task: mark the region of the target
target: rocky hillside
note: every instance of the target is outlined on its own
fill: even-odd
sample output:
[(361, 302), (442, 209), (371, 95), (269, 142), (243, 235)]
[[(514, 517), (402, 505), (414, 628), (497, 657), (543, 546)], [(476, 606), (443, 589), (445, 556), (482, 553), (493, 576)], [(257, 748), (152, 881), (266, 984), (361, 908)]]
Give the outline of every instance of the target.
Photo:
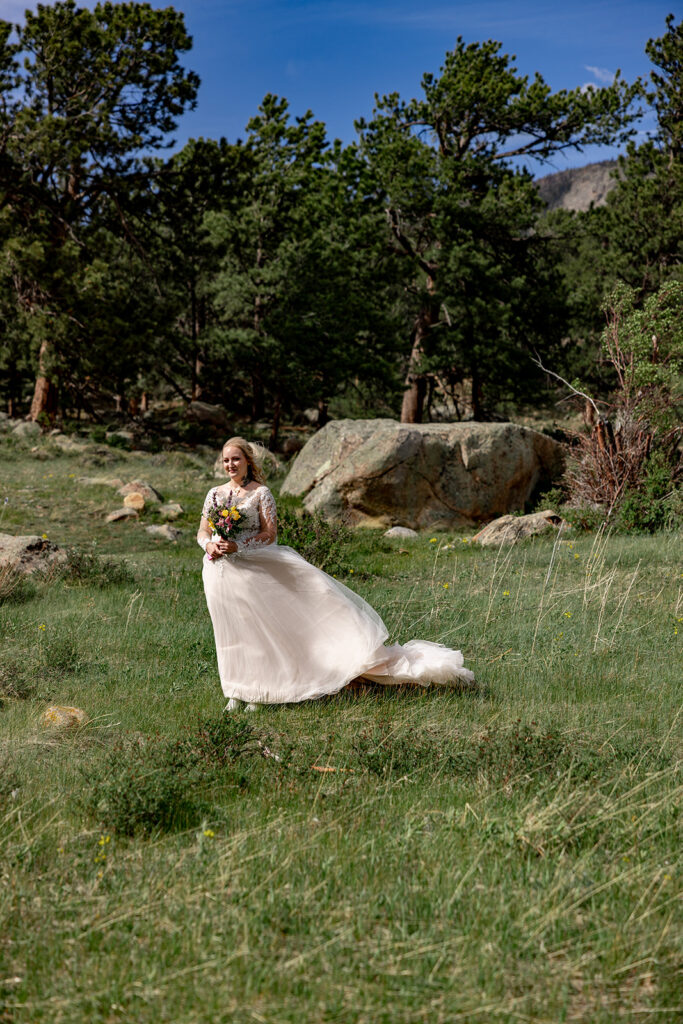
[(614, 186), (614, 180), (611, 176), (618, 163), (614, 159), (590, 164), (583, 167), (570, 169), (545, 176), (536, 181), (540, 194), (551, 210), (560, 208), (577, 211), (586, 211), (592, 203), (598, 206), (604, 204), (608, 193)]

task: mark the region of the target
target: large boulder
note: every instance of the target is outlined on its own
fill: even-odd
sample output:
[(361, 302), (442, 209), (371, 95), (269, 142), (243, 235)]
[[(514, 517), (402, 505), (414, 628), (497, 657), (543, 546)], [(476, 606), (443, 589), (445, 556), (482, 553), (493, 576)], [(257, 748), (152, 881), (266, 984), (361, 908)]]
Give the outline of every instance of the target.
[(0, 533), (0, 567), (11, 566), (18, 571), (24, 573), (29, 573), (50, 568), (55, 562), (63, 562), (66, 558), (66, 554), (54, 543), (38, 535), (15, 535)]
[(304, 497), (305, 509), (351, 525), (389, 526), (399, 524), (413, 528), (448, 529), (469, 526), (521, 509), (537, 489), (550, 483), (563, 469), (563, 447), (544, 434), (510, 423), (402, 424), (390, 419), (333, 421), (312, 437), (298, 456), (283, 485), (281, 493)]

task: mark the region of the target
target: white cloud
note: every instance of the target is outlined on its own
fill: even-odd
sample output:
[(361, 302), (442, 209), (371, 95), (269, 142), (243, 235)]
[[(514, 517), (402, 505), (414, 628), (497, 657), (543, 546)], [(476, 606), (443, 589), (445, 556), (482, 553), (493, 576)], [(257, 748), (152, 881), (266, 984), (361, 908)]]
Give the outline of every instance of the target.
[(610, 85), (614, 80), (616, 74), (608, 69), (595, 66), (585, 65), (585, 69), (591, 73), (599, 82)]

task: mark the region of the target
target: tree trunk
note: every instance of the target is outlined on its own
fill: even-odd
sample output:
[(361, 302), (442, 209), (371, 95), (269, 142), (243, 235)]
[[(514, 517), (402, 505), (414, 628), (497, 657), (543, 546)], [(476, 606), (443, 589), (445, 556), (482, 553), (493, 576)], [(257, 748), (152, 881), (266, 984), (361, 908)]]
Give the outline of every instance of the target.
[(252, 372), (251, 377), (251, 419), (254, 423), (263, 418), (265, 408), (263, 382), (260, 376), (256, 373)]
[(424, 404), (426, 389), (426, 380), (423, 375), (415, 374), (409, 374), (406, 379), (406, 388), (403, 395), (400, 422), (405, 423), (421, 423), (423, 418)]
[(275, 451), (278, 443), (281, 412), (281, 398), (278, 393), (275, 398), (271, 426), (271, 431), (268, 446), (271, 451)]
[(401, 423), (421, 423), (423, 418), (424, 404), (427, 387), (427, 376), (419, 371), (426, 342), (430, 331), (440, 323), (440, 304), (435, 298), (435, 281), (433, 273), (427, 277), (426, 285), (428, 297), (418, 315), (413, 329), (411, 354), (409, 360), (401, 411)]
[(52, 423), (55, 417), (56, 407), (56, 386), (47, 376), (46, 366), (50, 345), (48, 341), (44, 340), (41, 345), (39, 353), (39, 367), (29, 414), (29, 419), (35, 422), (46, 415)]
[(431, 310), (422, 310), (414, 327), (413, 341), (403, 397), (400, 421), (404, 423), (422, 423), (426, 387), (426, 376), (418, 371), (423, 353), (423, 342), (426, 337), (432, 319)]
[(326, 425), (329, 419), (328, 404), (325, 399), (320, 398), (317, 402), (318, 417), (316, 425), (317, 429), (320, 429)]
[(204, 365), (198, 345), (198, 339), (200, 331), (200, 304), (197, 299), (196, 288), (196, 283), (194, 279), (190, 282), (191, 326), (191, 331), (193, 351), (191, 391), (192, 400), (199, 400), (203, 392), (203, 388), (200, 382)]
[(472, 369), (472, 420), (479, 421), (483, 420), (483, 396), (482, 385), (478, 369), (475, 364)]

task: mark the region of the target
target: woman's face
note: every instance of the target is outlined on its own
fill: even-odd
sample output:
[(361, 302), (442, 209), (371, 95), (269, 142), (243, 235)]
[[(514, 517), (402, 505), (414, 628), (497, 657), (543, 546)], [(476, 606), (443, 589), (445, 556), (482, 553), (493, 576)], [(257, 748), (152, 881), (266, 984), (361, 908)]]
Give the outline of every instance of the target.
[(238, 484), (247, 476), (248, 464), (246, 457), (238, 447), (232, 446), (228, 446), (223, 451), (223, 465), (232, 482)]

